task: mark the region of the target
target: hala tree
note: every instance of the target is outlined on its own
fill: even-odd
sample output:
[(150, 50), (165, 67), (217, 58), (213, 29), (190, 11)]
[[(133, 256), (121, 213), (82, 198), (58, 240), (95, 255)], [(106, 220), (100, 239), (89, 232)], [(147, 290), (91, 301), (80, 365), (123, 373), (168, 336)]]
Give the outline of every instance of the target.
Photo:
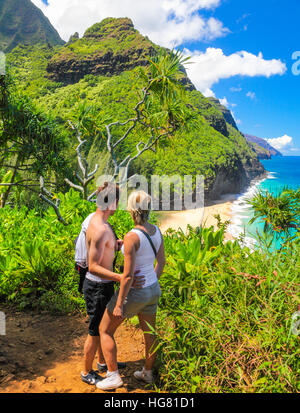
[[(248, 222), (251, 224), (258, 220), (264, 223), (264, 233), (269, 234), (282, 241), (286, 242), (298, 236), (300, 229), (300, 189), (294, 190), (284, 187), (281, 192), (274, 194), (267, 191), (265, 192), (259, 191), (251, 200), (247, 200), (252, 207), (254, 212), (254, 217)], [(292, 235), (297, 231), (298, 235)]]
[[(62, 155), (64, 147), (64, 143), (60, 133), (58, 131), (56, 123), (49, 117), (34, 107), (30, 100), (19, 92), (16, 88), (9, 74), (1, 77), (0, 90), (0, 178), (1, 207), (4, 207), (13, 188), (26, 189), (35, 192), (39, 195), (39, 186), (40, 176), (46, 176), (50, 178), (53, 172), (60, 173), (64, 170), (64, 163)], [(55, 186), (55, 183), (48, 179), (46, 185)]]
[[(79, 169), (74, 175), (78, 182), (73, 182), (65, 176), (65, 182), (72, 187), (81, 192), (84, 199), (91, 201), (96, 193), (88, 194), (88, 185), (93, 180), (98, 168), (97, 164), (91, 172), (83, 148), (87, 141), (84, 137), (84, 129), (88, 130), (90, 135), (95, 129), (104, 138), (113, 168), (113, 180), (117, 181), (121, 167), (125, 169), (125, 179), (118, 183), (122, 185), (126, 182), (131, 164), (146, 151), (155, 150), (159, 141), (163, 138), (172, 136), (177, 129), (186, 123), (189, 118), (193, 116), (188, 106), (184, 104), (184, 88), (180, 82), (182, 65), (188, 60), (179, 52), (172, 52), (162, 51), (154, 58), (149, 60), (149, 67), (139, 69), (139, 77), (145, 83), (139, 93), (140, 97), (134, 108), (132, 116), (126, 119), (98, 125), (90, 115), (94, 109), (83, 104), (80, 115), (76, 121), (68, 122), (71, 129), (76, 133), (78, 144), (76, 150)], [(40, 198), (54, 208), (59, 220), (66, 224), (59, 211), (60, 199), (52, 192), (55, 184), (46, 178), (54, 171), (62, 172), (65, 168), (62, 153), (64, 146), (64, 142), (54, 121), (34, 107), (28, 98), (16, 92), (8, 74), (2, 81), (1, 85), (0, 156), (0, 171), (6, 171), (5, 179), (0, 183), (0, 187), (5, 188), (2, 192), (2, 206), (4, 206), (13, 187), (25, 188), (39, 193)], [(136, 142), (135, 151), (120, 159), (118, 151), (120, 147), (134, 131), (139, 128), (145, 138)], [(118, 127), (123, 131), (121, 137), (115, 133)]]
[[(129, 179), (129, 171), (131, 164), (145, 152), (149, 150), (154, 150), (161, 139), (172, 136), (177, 129), (183, 125), (193, 115), (183, 102), (184, 89), (180, 81), (182, 75), (181, 66), (189, 60), (178, 51), (169, 53), (163, 49), (155, 58), (149, 60), (149, 67), (139, 69), (139, 77), (145, 84), (139, 92), (140, 97), (133, 110), (133, 115), (127, 119), (102, 124), (104, 131), (99, 132), (104, 139), (113, 169), (113, 180), (122, 185)], [(82, 192), (84, 199), (92, 200), (96, 193), (88, 194), (88, 185), (93, 180), (98, 169), (98, 165), (89, 173), (89, 164), (83, 153), (83, 147), (87, 141), (83, 139), (80, 130), (87, 126), (82, 124), (83, 111), (89, 115), (92, 109), (83, 105), (79, 116), (80, 122), (69, 122), (70, 127), (75, 131), (79, 144), (76, 149), (80, 172), (75, 174), (79, 184), (72, 182), (66, 178), (66, 182), (72, 187)], [(122, 159), (118, 155), (120, 147), (138, 127), (146, 138), (136, 142), (135, 150)], [(123, 130), (121, 136), (116, 137), (116, 132), (118, 128)], [(123, 178), (118, 181), (121, 168), (123, 168)], [(91, 122), (89, 127), (93, 128), (97, 127), (96, 123)]]

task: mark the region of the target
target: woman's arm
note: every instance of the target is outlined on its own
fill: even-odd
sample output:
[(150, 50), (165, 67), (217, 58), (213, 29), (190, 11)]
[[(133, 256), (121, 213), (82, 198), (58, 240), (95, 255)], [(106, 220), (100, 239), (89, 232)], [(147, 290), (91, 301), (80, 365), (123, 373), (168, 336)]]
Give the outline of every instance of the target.
[(120, 286), (118, 297), (113, 314), (115, 316), (118, 318), (123, 318), (123, 304), (126, 297), (132, 285), (133, 281), (135, 264), (136, 256), (136, 248), (139, 241), (137, 234), (131, 232), (127, 234), (124, 238), (124, 271), (121, 277)]
[(155, 269), (156, 275), (157, 273), (157, 278), (159, 279), (162, 273), (165, 266), (166, 261), (165, 259), (165, 255), (164, 242), (162, 234), (160, 232), (161, 238), (161, 244), (157, 254), (157, 263)]

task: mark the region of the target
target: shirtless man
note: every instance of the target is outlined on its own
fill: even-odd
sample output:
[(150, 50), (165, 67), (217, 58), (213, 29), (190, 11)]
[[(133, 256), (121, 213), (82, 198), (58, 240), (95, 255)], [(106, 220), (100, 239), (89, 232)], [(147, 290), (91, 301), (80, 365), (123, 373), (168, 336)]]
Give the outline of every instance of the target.
[[(120, 249), (122, 245), (122, 241), (116, 239), (115, 235), (112, 230), (107, 221), (116, 211), (119, 199), (119, 187), (115, 184), (105, 182), (103, 186), (98, 189), (97, 194), (97, 209), (90, 222), (86, 234), (86, 241), (88, 256), (88, 270), (83, 286), (84, 296), (87, 308), (87, 312), (90, 318), (89, 323), (89, 332), (84, 347), (84, 368), (81, 374), (81, 379), (86, 383), (95, 385), (101, 378), (92, 368), (93, 363), (97, 349), (100, 358), (97, 365), (99, 371), (106, 371), (106, 365), (101, 349), (99, 333), (99, 326), (103, 315), (107, 305), (114, 293), (114, 283), (121, 281), (121, 275), (114, 272), (113, 266), (115, 255), (115, 251)], [(136, 286), (143, 284), (144, 280), (140, 277), (136, 279)], [(124, 368), (126, 363), (118, 363), (118, 368)], [(112, 198), (113, 200), (107, 208), (107, 204)], [(106, 204), (104, 207), (103, 199)]]

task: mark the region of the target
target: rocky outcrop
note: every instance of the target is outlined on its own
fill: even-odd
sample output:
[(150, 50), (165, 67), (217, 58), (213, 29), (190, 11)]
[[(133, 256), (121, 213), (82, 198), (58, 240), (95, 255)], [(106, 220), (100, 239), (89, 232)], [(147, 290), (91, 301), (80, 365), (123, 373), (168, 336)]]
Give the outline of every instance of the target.
[(138, 66), (143, 66), (147, 65), (149, 56), (153, 55), (155, 50), (155, 46), (150, 40), (143, 36), (135, 29), (131, 20), (127, 18), (118, 19), (108, 18), (94, 25), (85, 32), (84, 36), (80, 39), (72, 38), (49, 62), (47, 67), (48, 77), (52, 80), (68, 84), (77, 82), (88, 74), (110, 76), (117, 75), (127, 70), (130, 70)]
[(262, 178), (267, 174), (262, 164), (257, 160), (249, 159), (246, 163), (242, 163), (238, 158), (233, 168), (228, 168), (222, 167), (215, 171), (215, 178), (210, 181), (206, 182), (205, 199), (208, 200), (212, 200), (219, 199), (221, 195), (228, 193), (237, 194), (243, 191), (243, 189), (249, 185), (253, 179), (258, 179)]
[[(149, 64), (149, 57), (153, 56), (159, 52), (160, 48), (149, 40), (148, 37), (143, 36), (135, 29), (132, 21), (128, 18), (107, 18), (87, 29), (83, 37), (79, 38), (77, 33), (71, 37), (68, 43), (48, 62), (47, 71), (47, 77), (52, 80), (66, 84), (71, 84), (76, 83), (86, 75), (92, 75), (113, 76), (132, 69), (139, 66), (145, 66)], [(181, 83), (189, 90), (196, 89), (189, 79), (183, 66), (181, 68), (182, 74)]]
[(191, 102), (191, 107), (197, 110), (200, 115), (202, 115), (209, 124), (212, 127), (226, 137), (228, 137), (228, 131), (225, 118), (219, 110), (215, 106), (210, 100), (205, 98), (199, 99), (199, 92), (197, 92), (197, 98)]
[[(127, 51), (121, 54), (115, 54), (112, 50), (97, 53), (92, 56), (87, 56), (81, 60), (77, 59), (76, 55), (69, 55), (67, 59), (63, 58), (59, 60), (55, 58), (50, 61), (47, 68), (48, 78), (54, 81), (69, 84), (77, 83), (81, 79), (87, 74), (109, 76), (117, 75), (127, 70), (133, 69), (137, 65), (136, 62), (141, 66), (146, 65), (146, 59), (142, 59), (141, 56), (142, 50), (137, 49), (134, 51)], [(138, 54), (140, 57), (136, 58)]]
[(0, 49), (6, 52), (10, 51), (19, 44), (27, 44), (48, 43), (51, 45), (61, 45), (65, 43), (60, 37), (58, 33), (39, 8), (34, 5), (30, 0), (0, 0)]
[[(268, 143), (265, 139), (254, 136), (253, 135), (243, 134), (247, 140), (248, 141), (254, 143), (259, 146), (265, 149), (269, 152), (271, 156), (283, 156), (282, 153), (277, 150)], [(265, 159), (267, 158), (263, 158), (261, 159)]]
[(213, 97), (209, 97), (208, 100), (222, 113), (224, 118), (226, 122), (232, 126), (237, 130), (238, 130), (238, 128), (230, 110), (221, 104), (219, 100)]
[(271, 159), (271, 152), (268, 150), (257, 144), (253, 142), (248, 141), (248, 142), (251, 146), (253, 150), (257, 155), (259, 159)]

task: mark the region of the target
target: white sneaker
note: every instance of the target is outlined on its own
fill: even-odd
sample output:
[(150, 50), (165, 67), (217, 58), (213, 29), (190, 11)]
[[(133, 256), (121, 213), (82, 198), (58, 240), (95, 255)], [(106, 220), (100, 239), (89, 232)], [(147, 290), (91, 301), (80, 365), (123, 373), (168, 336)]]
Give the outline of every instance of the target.
[(152, 371), (146, 371), (144, 367), (142, 370), (143, 371), (135, 371), (134, 373), (134, 377), (139, 380), (143, 381), (148, 384), (153, 383), (153, 376)]
[(114, 373), (108, 372), (105, 379), (97, 382), (96, 385), (96, 387), (102, 390), (112, 390), (121, 387), (123, 384), (123, 382), (119, 374), (119, 373), (112, 372)]

